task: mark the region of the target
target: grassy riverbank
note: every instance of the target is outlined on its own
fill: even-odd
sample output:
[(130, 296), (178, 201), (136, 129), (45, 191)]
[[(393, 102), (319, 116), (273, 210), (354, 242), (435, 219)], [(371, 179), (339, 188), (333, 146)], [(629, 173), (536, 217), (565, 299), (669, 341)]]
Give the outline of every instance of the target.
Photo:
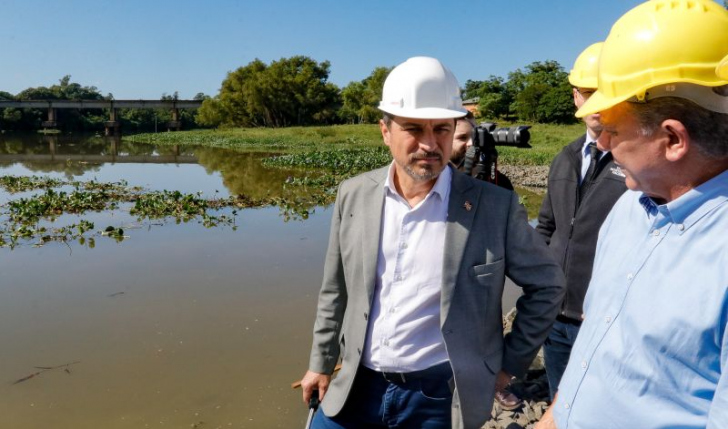
[[(212, 130), (197, 130), (177, 132), (139, 134), (123, 137), (127, 140), (142, 143), (173, 145), (196, 145), (243, 150), (294, 152), (302, 151), (309, 152), (345, 149), (363, 149), (383, 146), (378, 125), (335, 125), (322, 127), (258, 128), (243, 128)], [(524, 149), (499, 146), (500, 163), (506, 165), (548, 165), (553, 158), (563, 146), (584, 132), (583, 124), (567, 125), (536, 124), (530, 129), (532, 149)], [(503, 127), (510, 124), (498, 124)]]

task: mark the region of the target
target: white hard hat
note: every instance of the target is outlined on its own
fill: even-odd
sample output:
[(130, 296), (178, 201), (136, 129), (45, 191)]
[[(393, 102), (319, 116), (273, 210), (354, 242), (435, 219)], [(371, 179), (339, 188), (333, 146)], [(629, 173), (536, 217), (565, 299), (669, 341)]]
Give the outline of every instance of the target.
[(465, 116), (467, 111), (462, 105), (459, 84), (453, 73), (438, 60), (430, 57), (413, 57), (393, 69), (386, 79), (383, 88), (382, 100), (379, 105), (379, 109), (391, 115), (419, 119), (436, 119), (457, 118)]

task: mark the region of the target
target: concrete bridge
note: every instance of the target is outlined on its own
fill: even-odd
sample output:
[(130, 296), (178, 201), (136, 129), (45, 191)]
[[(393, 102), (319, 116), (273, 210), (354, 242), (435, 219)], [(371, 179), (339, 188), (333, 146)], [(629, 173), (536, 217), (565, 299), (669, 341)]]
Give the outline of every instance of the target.
[(170, 109), (172, 114), (172, 119), (166, 126), (171, 130), (181, 130), (181, 123), (179, 113), (179, 109), (195, 109), (201, 106), (202, 100), (19, 100), (0, 100), (0, 108), (23, 108), (48, 109), (48, 119), (42, 123), (43, 128), (57, 128), (56, 109), (109, 109), (110, 119), (105, 122), (105, 135), (119, 135), (120, 123), (117, 119), (117, 109), (124, 108), (147, 109)]

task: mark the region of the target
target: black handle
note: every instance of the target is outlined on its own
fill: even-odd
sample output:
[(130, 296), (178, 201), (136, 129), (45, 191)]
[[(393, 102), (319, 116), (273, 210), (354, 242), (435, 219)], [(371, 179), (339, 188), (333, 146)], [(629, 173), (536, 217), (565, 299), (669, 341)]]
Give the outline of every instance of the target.
[(319, 393), (317, 389), (313, 389), (311, 396), (308, 403), (309, 409), (313, 409), (315, 412), (318, 408), (320, 403), (319, 397)]

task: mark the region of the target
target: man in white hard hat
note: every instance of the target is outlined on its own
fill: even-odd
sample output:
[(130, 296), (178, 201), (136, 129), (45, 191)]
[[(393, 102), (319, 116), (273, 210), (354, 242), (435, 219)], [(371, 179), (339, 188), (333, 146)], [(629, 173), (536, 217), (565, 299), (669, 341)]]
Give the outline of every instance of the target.
[(728, 11), (711, 0), (653, 0), (633, 8), (616, 22), (602, 48), (597, 92), (576, 112), (579, 117), (600, 111), (603, 130), (598, 143), (610, 151), (626, 177), (627, 192), (618, 200), (600, 230), (592, 278), (584, 305), (585, 317), (554, 403), (537, 428), (582, 429), (728, 428), (728, 193), (728, 78), (722, 65), (728, 56)]
[[(489, 418), (495, 387), (507, 384), (511, 376), (523, 376), (553, 322), (563, 291), (563, 275), (540, 237), (527, 223), (526, 215), (514, 193), (458, 173), (448, 164), (456, 118), (464, 116), (458, 82), (450, 71), (434, 58), (414, 57), (396, 67), (385, 80), (380, 108), (385, 114), (379, 129), (394, 158), (391, 165), (342, 182), (336, 199), (308, 371), (302, 381), (306, 403), (315, 388), (323, 398), (322, 409), (313, 420), (314, 428), (478, 428)], [(503, 338), (501, 298), (506, 273), (524, 289), (512, 334)], [(343, 366), (336, 379), (330, 378), (340, 358)]]
[[(614, 204), (626, 189), (624, 175), (614, 163), (610, 153), (599, 149), (596, 141), (602, 130), (599, 114), (595, 113), (583, 117), (587, 132), (566, 146), (551, 163), (548, 180), (548, 191), (540, 210), (536, 230), (544, 236), (556, 260), (560, 262), (566, 276), (566, 294), (555, 323), (544, 345), (545, 366), (552, 400), (569, 359), (570, 353), (582, 322), (583, 302), (591, 276), (599, 228)], [(586, 48), (577, 58), (569, 75), (569, 81), (573, 86), (573, 101), (578, 110), (596, 90), (599, 56), (603, 43), (595, 43)]]

